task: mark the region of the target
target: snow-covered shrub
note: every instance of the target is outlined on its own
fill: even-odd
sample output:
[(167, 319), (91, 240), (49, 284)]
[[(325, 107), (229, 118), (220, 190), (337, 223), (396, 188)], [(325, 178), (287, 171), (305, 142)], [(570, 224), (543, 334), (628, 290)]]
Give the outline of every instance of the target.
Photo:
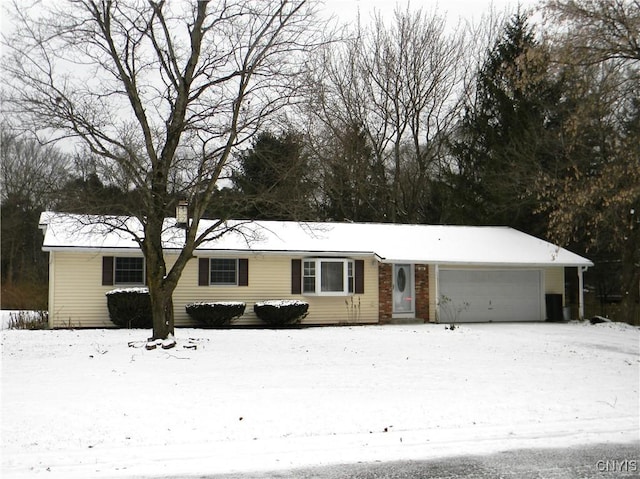
[(129, 328), (151, 328), (153, 324), (151, 302), (148, 288), (121, 288), (110, 291), (106, 293), (108, 310), (111, 321), (120, 327)]
[(21, 310), (22, 311), (10, 312), (9, 315), (9, 321), (7, 325), (8, 329), (25, 329), (29, 330), (44, 329), (48, 329), (48, 311), (38, 310), (37, 311)]
[(272, 326), (284, 326), (298, 324), (308, 313), (309, 303), (297, 300), (272, 300), (270, 301), (264, 301), (255, 303), (254, 307), (254, 311), (259, 318)]
[(243, 315), (245, 310), (245, 303), (241, 302), (197, 302), (190, 303), (185, 306), (186, 311), (191, 318), (208, 327), (221, 327), (228, 326), (232, 320)]

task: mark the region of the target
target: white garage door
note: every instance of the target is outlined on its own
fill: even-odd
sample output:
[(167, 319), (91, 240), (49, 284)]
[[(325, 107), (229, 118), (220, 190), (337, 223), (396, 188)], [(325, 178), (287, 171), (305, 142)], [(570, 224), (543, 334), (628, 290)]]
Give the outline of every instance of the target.
[(439, 274), (440, 322), (536, 321), (544, 320), (541, 271), (535, 270), (444, 270), (440, 269)]

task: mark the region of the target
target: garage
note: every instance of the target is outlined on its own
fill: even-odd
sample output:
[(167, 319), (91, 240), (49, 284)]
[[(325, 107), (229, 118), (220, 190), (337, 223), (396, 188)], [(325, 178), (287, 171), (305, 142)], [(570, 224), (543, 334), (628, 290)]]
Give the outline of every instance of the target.
[(538, 270), (483, 270), (439, 269), (438, 281), (440, 303), (439, 319), (443, 322), (480, 322), (503, 321), (544, 321), (542, 271)]

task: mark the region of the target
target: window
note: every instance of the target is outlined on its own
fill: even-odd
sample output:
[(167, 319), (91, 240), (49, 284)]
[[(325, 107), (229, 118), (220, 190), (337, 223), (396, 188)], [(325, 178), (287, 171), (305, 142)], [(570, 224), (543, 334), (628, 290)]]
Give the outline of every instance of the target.
[(114, 284), (144, 284), (144, 259), (139, 257), (114, 257)]
[(123, 285), (141, 285), (145, 284), (145, 265), (144, 258), (140, 257), (122, 257), (104, 256), (102, 259), (102, 286)]
[(211, 258), (210, 263), (210, 285), (237, 285), (237, 259), (215, 258)]
[(223, 285), (248, 286), (249, 274), (248, 263), (248, 259), (244, 258), (214, 258), (202, 257), (198, 259), (198, 286), (214, 286)]
[(304, 294), (336, 295), (354, 293), (354, 261), (345, 259), (316, 258), (318, 259), (308, 259), (303, 261), (302, 292)]
[(303, 292), (311, 292), (315, 293), (316, 289), (316, 284), (315, 271), (316, 261), (304, 261), (303, 282)]

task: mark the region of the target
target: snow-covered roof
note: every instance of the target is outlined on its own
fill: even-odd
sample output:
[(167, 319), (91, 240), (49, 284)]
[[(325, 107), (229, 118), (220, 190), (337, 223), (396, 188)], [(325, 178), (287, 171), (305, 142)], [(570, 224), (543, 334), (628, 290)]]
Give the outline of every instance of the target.
[[(381, 223), (332, 223), (276, 221), (227, 221), (215, 231), (229, 230), (221, 237), (203, 242), (196, 251), (207, 254), (248, 253), (294, 254), (320, 256), (372, 255), (385, 262), (464, 265), (519, 266), (592, 266), (591, 261), (556, 245), (508, 227), (483, 226), (416, 225)], [(129, 231), (137, 232), (142, 238), (142, 231), (138, 221), (134, 218), (83, 216), (46, 212), (41, 215), (41, 226), (45, 232), (43, 247), (44, 251), (73, 250), (93, 250), (128, 251), (138, 249), (138, 245)], [(184, 230), (175, 226), (175, 219), (169, 217), (165, 222), (163, 242), (167, 252), (180, 249), (184, 240)], [(200, 232), (215, 224), (215, 220), (201, 220)]]

